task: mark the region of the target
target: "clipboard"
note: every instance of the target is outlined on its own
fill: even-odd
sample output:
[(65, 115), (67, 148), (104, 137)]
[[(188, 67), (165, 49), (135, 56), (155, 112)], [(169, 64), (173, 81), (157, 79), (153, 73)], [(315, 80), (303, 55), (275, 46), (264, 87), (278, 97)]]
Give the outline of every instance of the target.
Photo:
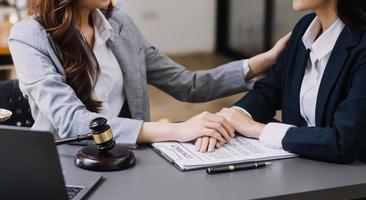
[[(267, 147), (262, 144), (257, 140), (242, 137), (238, 137), (212, 153), (200, 153), (195, 151), (194, 145), (190, 143), (168, 142), (153, 143), (151, 146), (152, 150), (180, 171), (183, 172), (205, 169), (209, 167), (214, 167), (223, 166), (231, 164), (238, 164), (251, 163), (263, 161), (269, 161), (297, 157), (297, 155), (284, 151), (285, 150), (274, 149)], [(244, 152), (249, 149), (253, 152)], [(242, 155), (238, 154), (242, 151)]]

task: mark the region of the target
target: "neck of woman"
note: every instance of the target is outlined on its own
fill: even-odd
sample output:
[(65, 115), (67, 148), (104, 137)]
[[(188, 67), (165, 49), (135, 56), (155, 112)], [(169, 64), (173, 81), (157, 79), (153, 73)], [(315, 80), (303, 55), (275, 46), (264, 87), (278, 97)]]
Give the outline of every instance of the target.
[(320, 34), (324, 32), (338, 19), (337, 12), (336, 4), (335, 0), (331, 1), (328, 1), (314, 10), (320, 21), (322, 26), (322, 30)]
[(79, 14), (79, 19), (77, 21), (76, 26), (80, 29), (78, 30), (83, 30), (81, 29), (89, 27), (91, 26), (89, 22), (89, 19), (91, 12), (90, 10), (85, 8), (81, 8)]
[(90, 9), (82, 8), (81, 7), (79, 14), (80, 12), (79, 18), (77, 21), (76, 25), (83, 36), (84, 36), (88, 43), (90, 47), (93, 47), (94, 45), (94, 29), (92, 25), (91, 23), (90, 25), (90, 17), (91, 11)]

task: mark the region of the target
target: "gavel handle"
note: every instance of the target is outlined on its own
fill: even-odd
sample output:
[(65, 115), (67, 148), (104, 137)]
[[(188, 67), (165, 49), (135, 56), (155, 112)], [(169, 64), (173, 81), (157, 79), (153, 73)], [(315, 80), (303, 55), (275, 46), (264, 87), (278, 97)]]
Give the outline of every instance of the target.
[(83, 135), (79, 135), (75, 137), (63, 139), (57, 140), (55, 142), (57, 146), (59, 145), (68, 144), (76, 142), (79, 142), (89, 140), (93, 140), (92, 134), (90, 133), (91, 134)]

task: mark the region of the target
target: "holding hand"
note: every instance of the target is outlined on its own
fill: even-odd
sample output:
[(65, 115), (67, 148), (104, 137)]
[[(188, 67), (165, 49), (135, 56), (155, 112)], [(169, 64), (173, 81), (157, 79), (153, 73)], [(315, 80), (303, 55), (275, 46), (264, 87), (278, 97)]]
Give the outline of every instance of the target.
[(289, 40), (292, 34), (292, 32), (290, 32), (288, 33), (277, 41), (275, 45), (274, 45), (272, 49), (270, 49), (267, 53), (273, 58), (272, 62), (274, 62), (271, 64), (275, 64), (279, 57), (286, 48)]
[[(178, 141), (183, 142), (191, 141), (197, 138), (203, 137), (205, 136), (213, 138), (222, 144), (225, 143), (235, 136), (234, 129), (223, 117), (209, 113), (210, 112), (204, 112), (184, 122), (177, 124), (178, 127), (176, 127), (177, 130), (176, 137)], [(204, 141), (206, 144), (206, 139)]]
[[(252, 138), (259, 138), (260, 135), (265, 125), (255, 121), (245, 112), (235, 108), (224, 108), (219, 112), (215, 114), (222, 117), (239, 133), (244, 136)], [(214, 138), (205, 136), (207, 137), (202, 137), (197, 139), (195, 143), (196, 150), (200, 152), (212, 152), (216, 148), (218, 148), (227, 142), (223, 143)]]
[(276, 63), (279, 57), (286, 48), (287, 46), (288, 40), (290, 39), (292, 32), (289, 32), (288, 34), (283, 37), (275, 44), (273, 48), (268, 51), (250, 58), (248, 61), (249, 66), (250, 70), (246, 77), (246, 80), (250, 80), (258, 76), (259, 75), (264, 73), (271, 67)]
[(226, 119), (233, 127), (234, 129), (242, 135), (247, 137), (254, 138), (259, 138), (262, 131), (265, 125), (257, 122), (253, 120), (251, 116), (248, 115), (248, 114), (241, 110), (236, 108), (225, 108), (221, 110), (221, 111), (216, 114)]
[(235, 136), (234, 129), (223, 117), (209, 113), (210, 112), (204, 112), (196, 116), (195, 116), (184, 122), (178, 123), (145, 122), (142, 127), (140, 131), (138, 139), (137, 138), (138, 143), (146, 143), (166, 141), (173, 141), (186, 142), (191, 141), (202, 137), (213, 138), (209, 139), (199, 140), (205, 144), (215, 146), (216, 143), (223, 144), (230, 140)]

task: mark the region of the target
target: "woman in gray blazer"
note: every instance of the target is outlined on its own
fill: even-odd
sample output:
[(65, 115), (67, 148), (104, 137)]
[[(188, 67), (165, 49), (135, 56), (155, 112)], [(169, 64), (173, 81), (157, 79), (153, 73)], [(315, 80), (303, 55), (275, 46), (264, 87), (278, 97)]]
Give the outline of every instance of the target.
[(22, 92), (28, 98), (35, 122), (33, 129), (50, 131), (61, 138), (67, 137), (88, 132), (88, 122), (98, 117), (107, 118), (118, 142), (127, 144), (131, 144), (173, 140), (182, 142), (189, 141), (202, 136), (210, 136), (216, 138), (221, 145), (234, 136), (234, 129), (221, 117), (205, 112), (181, 123), (163, 123), (149, 122), (149, 101), (147, 89), (147, 84), (153, 85), (182, 101), (193, 102), (202, 102), (244, 91), (248, 88), (251, 79), (263, 72), (274, 63), (286, 44), (287, 38), (282, 39), (272, 50), (247, 60), (233, 62), (212, 70), (194, 72), (186, 69), (160, 53), (157, 49), (146, 41), (132, 21), (123, 11), (113, 8), (110, 0), (38, 0), (36, 4), (32, 5), (34, 16), (15, 25), (10, 35), (9, 44), (15, 65)]

